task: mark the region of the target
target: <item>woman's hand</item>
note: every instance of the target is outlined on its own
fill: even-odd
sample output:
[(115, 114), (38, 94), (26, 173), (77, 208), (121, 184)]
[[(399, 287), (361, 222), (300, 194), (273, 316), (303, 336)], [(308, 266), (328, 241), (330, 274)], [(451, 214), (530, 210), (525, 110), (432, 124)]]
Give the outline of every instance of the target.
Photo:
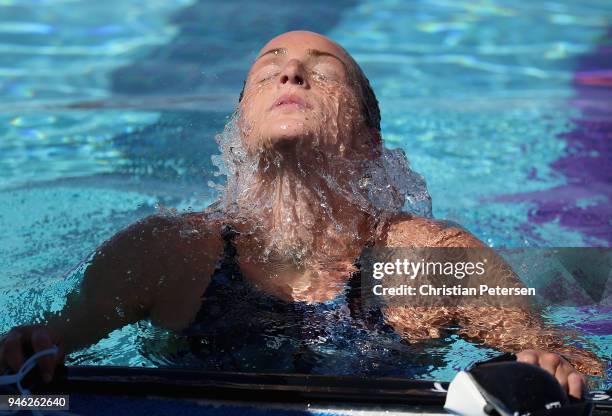
[(517, 361), (532, 364), (540, 367), (544, 369), (554, 376), (564, 389), (570, 395), (576, 398), (580, 399), (585, 385), (585, 377), (580, 373), (566, 360), (558, 354), (540, 350), (530, 349), (516, 353)]
[(18, 371), (24, 363), (28, 356), (56, 345), (58, 346), (58, 353), (54, 355), (46, 355), (37, 359), (37, 364), (39, 369), (39, 373), (44, 382), (50, 382), (57, 366), (63, 362), (64, 356), (64, 348), (59, 335), (48, 327), (42, 324), (16, 326), (0, 338), (0, 374), (4, 373), (8, 367), (14, 372)]

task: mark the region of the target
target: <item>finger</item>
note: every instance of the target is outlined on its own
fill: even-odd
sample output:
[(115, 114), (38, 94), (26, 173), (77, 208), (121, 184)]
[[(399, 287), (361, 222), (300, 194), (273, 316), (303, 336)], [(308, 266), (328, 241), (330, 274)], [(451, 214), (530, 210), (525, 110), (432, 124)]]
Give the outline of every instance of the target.
[(569, 395), (574, 397), (581, 400), (585, 382), (584, 377), (579, 373), (574, 371), (568, 375)]
[(531, 350), (526, 350), (521, 352), (516, 355), (516, 361), (534, 365), (538, 365), (538, 355), (535, 351)]
[(557, 367), (557, 370), (555, 374), (555, 377), (566, 393), (568, 392), (568, 375), (573, 372), (576, 371), (569, 365), (562, 364)]
[[(545, 353), (540, 356), (539, 361), (539, 366), (544, 369), (552, 375), (556, 376), (558, 369), (562, 369), (561, 362), (561, 357), (556, 354), (552, 353)], [(563, 380), (562, 384), (566, 382), (563, 375), (562, 376)]]
[[(34, 352), (45, 350), (53, 346), (53, 343), (49, 334), (46, 328), (39, 328), (33, 331), (31, 341)], [(53, 376), (54, 369), (57, 361), (55, 354), (53, 355), (45, 355), (37, 359), (37, 363), (39, 367), (40, 374), (45, 382), (50, 382)]]
[(21, 367), (25, 361), (22, 346), (22, 334), (16, 331), (11, 331), (7, 336), (3, 344), (4, 350), (4, 361), (13, 372), (17, 372)]
[(64, 360), (65, 352), (64, 344), (60, 336), (55, 331), (50, 328), (47, 328), (51, 338), (53, 344), (57, 346), (58, 350), (55, 356), (56, 358), (57, 363), (61, 362)]

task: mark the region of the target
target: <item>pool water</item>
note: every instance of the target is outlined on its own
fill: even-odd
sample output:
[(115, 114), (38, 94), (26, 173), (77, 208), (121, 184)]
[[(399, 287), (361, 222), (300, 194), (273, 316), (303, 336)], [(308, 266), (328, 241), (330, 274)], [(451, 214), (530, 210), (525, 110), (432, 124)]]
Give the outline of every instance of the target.
[[(388, 147), (404, 148), (413, 168), (425, 177), (433, 202), (433, 216), (457, 221), (492, 247), (610, 247), (612, 233), (612, 5), (608, 0), (571, 1), (422, 1), (374, 0), (325, 2), (313, 0), (306, 6), (280, 1), (148, 1), (145, 9), (140, 1), (114, 0), (95, 2), (0, 0), (0, 289), (0, 332), (38, 318), (44, 310), (61, 310), (66, 294), (78, 284), (84, 267), (77, 267), (99, 244), (130, 223), (165, 207), (186, 210), (202, 210), (218, 196), (213, 183), (224, 183), (210, 160), (218, 151), (214, 139), (231, 114), (251, 60), (267, 39), (289, 29), (307, 29), (323, 33), (342, 44), (362, 66), (377, 93), (382, 113), (382, 133)], [(145, 321), (113, 332), (108, 338), (69, 357), (71, 363), (156, 366), (141, 347), (145, 342), (167, 336)], [(612, 309), (608, 308), (552, 308), (545, 313), (551, 323), (581, 332), (601, 358), (612, 357)], [(436, 354), (444, 364), (419, 374), (423, 378), (450, 379), (455, 371), (494, 352), (451, 335), (442, 346), (421, 348), (420, 354)], [(603, 385), (610, 387), (610, 367)]]

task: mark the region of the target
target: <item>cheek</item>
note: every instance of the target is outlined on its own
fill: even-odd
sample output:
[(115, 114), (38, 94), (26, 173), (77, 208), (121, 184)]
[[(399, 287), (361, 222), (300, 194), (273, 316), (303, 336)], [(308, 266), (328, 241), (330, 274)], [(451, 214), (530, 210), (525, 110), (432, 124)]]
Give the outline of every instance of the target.
[(322, 84), (320, 86), (322, 101), (324, 109), (328, 114), (330, 113), (336, 115), (347, 112), (351, 112), (354, 108), (357, 102), (354, 92), (352, 90), (349, 86), (342, 83), (330, 82), (332, 83)]
[(313, 124), (320, 125), (321, 128), (327, 128), (331, 127), (330, 124), (335, 124), (339, 114), (342, 101), (343, 101), (343, 92), (341, 87), (334, 85), (323, 85), (319, 87), (317, 105), (312, 114), (313, 118), (312, 120)]
[(342, 97), (341, 102), (339, 108), (339, 118), (344, 125), (352, 129), (356, 129), (361, 123), (363, 118), (360, 101), (357, 98), (353, 93), (346, 95)]
[(249, 136), (252, 129), (252, 115), (246, 100), (243, 99), (240, 106), (238, 120), (237, 124), (241, 137), (245, 138)]
[(264, 100), (265, 102), (265, 97), (261, 90), (257, 90), (255, 91), (250, 91), (246, 92), (241, 102), (239, 110), (239, 121), (238, 125), (243, 136), (248, 138), (250, 136), (262, 125), (261, 121), (265, 111)]
[(343, 91), (342, 100), (342, 109), (346, 112), (354, 113), (355, 112), (359, 112), (360, 105), (360, 101), (356, 94), (354, 90), (349, 88), (350, 87), (345, 87)]
[(322, 116), (331, 123), (337, 124), (338, 133), (348, 130), (351, 131), (355, 126), (359, 124), (360, 118), (360, 105), (358, 100), (354, 93), (346, 87), (337, 87), (333, 88), (329, 87), (326, 94), (323, 95), (324, 99), (323, 101), (324, 105), (322, 109), (323, 113)]

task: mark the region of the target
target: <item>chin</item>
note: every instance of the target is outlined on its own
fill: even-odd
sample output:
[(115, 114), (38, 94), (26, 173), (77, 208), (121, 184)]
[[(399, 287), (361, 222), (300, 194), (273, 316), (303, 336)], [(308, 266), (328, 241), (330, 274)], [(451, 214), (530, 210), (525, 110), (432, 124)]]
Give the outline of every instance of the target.
[(262, 136), (266, 137), (265, 144), (272, 148), (277, 148), (279, 147), (284, 148), (293, 144), (297, 144), (302, 139), (310, 135), (309, 130), (304, 125), (303, 121), (283, 121), (276, 124), (273, 128), (269, 130)]

